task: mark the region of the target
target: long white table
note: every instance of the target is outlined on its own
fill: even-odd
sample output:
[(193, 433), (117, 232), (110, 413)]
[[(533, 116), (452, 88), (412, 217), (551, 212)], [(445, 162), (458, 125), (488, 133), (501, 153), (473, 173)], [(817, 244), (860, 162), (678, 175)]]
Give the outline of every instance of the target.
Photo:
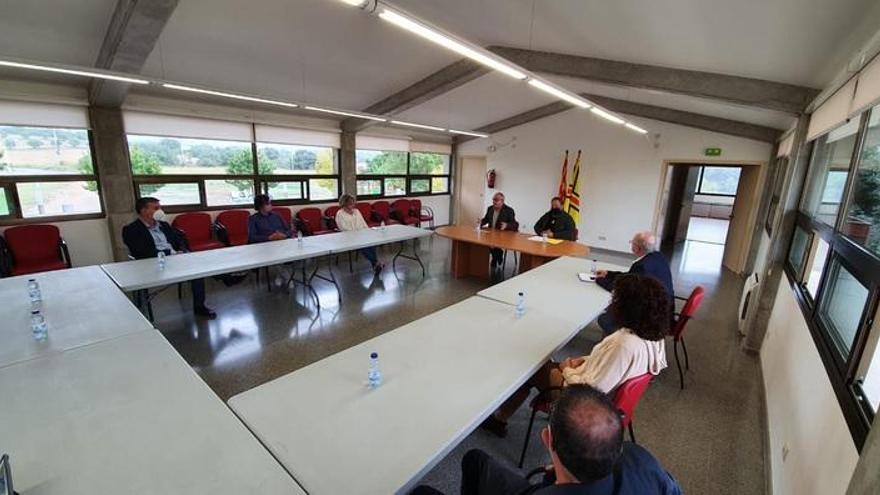
[[(480, 297), (473, 297), (229, 399), (229, 405), (310, 494), (373, 493), (405, 492), (528, 378), (556, 351), (568, 342), (580, 329), (535, 308), (516, 320), (513, 306)], [(370, 352), (378, 351), (385, 383), (372, 391), (365, 386)], [(596, 315), (605, 305), (599, 301), (592, 305)]]
[(10, 454), (16, 490), (24, 493), (77, 495), (108, 494), (300, 494), (305, 493), (202, 381), (156, 330), (152, 329), (0, 369), (2, 404), (0, 408), (0, 449)]
[[(92, 266), (0, 279), (0, 367), (64, 351), (151, 328), (153, 327), (98, 266)], [(27, 288), (28, 278), (35, 278), (40, 285), (42, 296), (41, 310), (49, 326), (49, 338), (42, 342), (34, 341), (30, 324), (31, 306)], [(0, 402), (6, 402), (15, 398), (5, 394)]]
[[(539, 267), (525, 272), (517, 276), (478, 292), (479, 296), (499, 301), (508, 304), (516, 304), (519, 291), (524, 293), (527, 308), (538, 308), (551, 312), (557, 317), (580, 328), (586, 327), (597, 315), (596, 308), (603, 309), (610, 303), (610, 293), (593, 282), (583, 282), (578, 279), (578, 273), (590, 272), (592, 260), (572, 257), (561, 257)], [(598, 269), (626, 271), (628, 268), (608, 263), (599, 262)]]
[(346, 232), (339, 232), (317, 236), (310, 238), (322, 243), (333, 253), (338, 253), (368, 247), (397, 242), (402, 242), (431, 236), (434, 232), (421, 228), (394, 224), (386, 226), (384, 230), (380, 227)]

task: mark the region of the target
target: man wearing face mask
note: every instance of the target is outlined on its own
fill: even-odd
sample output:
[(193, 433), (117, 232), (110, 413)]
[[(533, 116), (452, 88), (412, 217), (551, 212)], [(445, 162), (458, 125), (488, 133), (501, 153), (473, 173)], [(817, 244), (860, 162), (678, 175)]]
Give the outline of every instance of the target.
[[(168, 256), (186, 251), (184, 239), (164, 220), (165, 216), (158, 199), (151, 197), (143, 197), (136, 201), (135, 208), (138, 218), (123, 228), (123, 240), (132, 256), (137, 259), (155, 258), (161, 250)], [(205, 305), (205, 286), (203, 278), (190, 281), (193, 295), (193, 308), (196, 315), (203, 316), (212, 319), (216, 318), (216, 313), (210, 308)]]
[(572, 217), (567, 213), (562, 210), (562, 201), (557, 197), (551, 198), (551, 209), (538, 220), (534, 227), (536, 234), (550, 238), (575, 241), (575, 232), (576, 228)]

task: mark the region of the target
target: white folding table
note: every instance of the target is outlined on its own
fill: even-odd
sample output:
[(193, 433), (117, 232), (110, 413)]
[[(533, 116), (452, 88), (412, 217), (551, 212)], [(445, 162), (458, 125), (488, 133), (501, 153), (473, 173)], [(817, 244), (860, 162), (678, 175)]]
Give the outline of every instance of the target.
[[(231, 398), (228, 404), (309, 494), (378, 493), (406, 492), (526, 380), (556, 351), (568, 342), (579, 330), (572, 325), (536, 309), (516, 320), (513, 306), (480, 297), (473, 297)], [(378, 351), (385, 383), (373, 391), (366, 387), (369, 354)]]
[[(415, 244), (415, 240), (433, 235), (432, 231), (416, 227), (396, 224), (383, 227), (378, 227), (353, 231), (339, 232), (315, 237), (316, 241), (320, 242), (335, 254), (363, 248), (399, 242), (400, 248), (393, 258), (392, 268), (396, 270), (396, 260), (401, 257), (415, 261), (421, 266), (423, 276), (425, 272), (424, 265), (418, 254), (418, 250)], [(413, 255), (403, 253), (406, 241), (413, 241), (412, 247)]]
[(305, 494), (299, 486), (155, 330), (142, 331), (73, 350), (0, 368), (2, 403), (0, 410), (0, 449), (10, 455), (16, 489), (22, 493), (77, 495), (108, 494), (144, 495), (163, 494)]
[[(0, 367), (71, 349), (139, 331), (152, 329), (152, 326), (98, 266), (90, 266), (0, 279)], [(31, 304), (27, 287), (29, 278), (35, 278), (40, 286), (42, 296), (41, 311), (47, 322), (49, 329), (47, 340), (40, 342), (34, 340), (31, 329)], [(0, 399), (4, 403), (13, 398), (7, 395)]]

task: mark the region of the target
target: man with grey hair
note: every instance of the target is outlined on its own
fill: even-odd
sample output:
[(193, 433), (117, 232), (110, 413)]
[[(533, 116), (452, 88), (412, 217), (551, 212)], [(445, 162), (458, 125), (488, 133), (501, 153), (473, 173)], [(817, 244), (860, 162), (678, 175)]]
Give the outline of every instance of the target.
[[(672, 301), (674, 297), (673, 283), (669, 263), (657, 249), (657, 239), (654, 233), (649, 231), (644, 231), (635, 233), (630, 243), (631, 252), (637, 257), (627, 273), (633, 273), (653, 277), (663, 284)], [(624, 272), (598, 270), (596, 283), (609, 291), (613, 290), (616, 277)], [(598, 319), (599, 325), (607, 334), (617, 330), (617, 326), (607, 311), (601, 314)]]

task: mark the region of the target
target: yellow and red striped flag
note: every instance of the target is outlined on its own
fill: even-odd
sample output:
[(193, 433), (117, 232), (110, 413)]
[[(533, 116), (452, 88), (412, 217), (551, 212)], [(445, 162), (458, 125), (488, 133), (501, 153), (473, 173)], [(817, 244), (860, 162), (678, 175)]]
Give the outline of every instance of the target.
[(568, 212), (574, 221), (576, 227), (579, 223), (580, 201), (580, 183), (579, 179), (581, 156), (581, 150), (578, 151), (573, 167), (572, 174), (572, 178), (565, 201), (563, 209)]
[(557, 195), (564, 204), (566, 200), (568, 187), (567, 180), (568, 158), (568, 150), (566, 150), (562, 166), (561, 179)]

